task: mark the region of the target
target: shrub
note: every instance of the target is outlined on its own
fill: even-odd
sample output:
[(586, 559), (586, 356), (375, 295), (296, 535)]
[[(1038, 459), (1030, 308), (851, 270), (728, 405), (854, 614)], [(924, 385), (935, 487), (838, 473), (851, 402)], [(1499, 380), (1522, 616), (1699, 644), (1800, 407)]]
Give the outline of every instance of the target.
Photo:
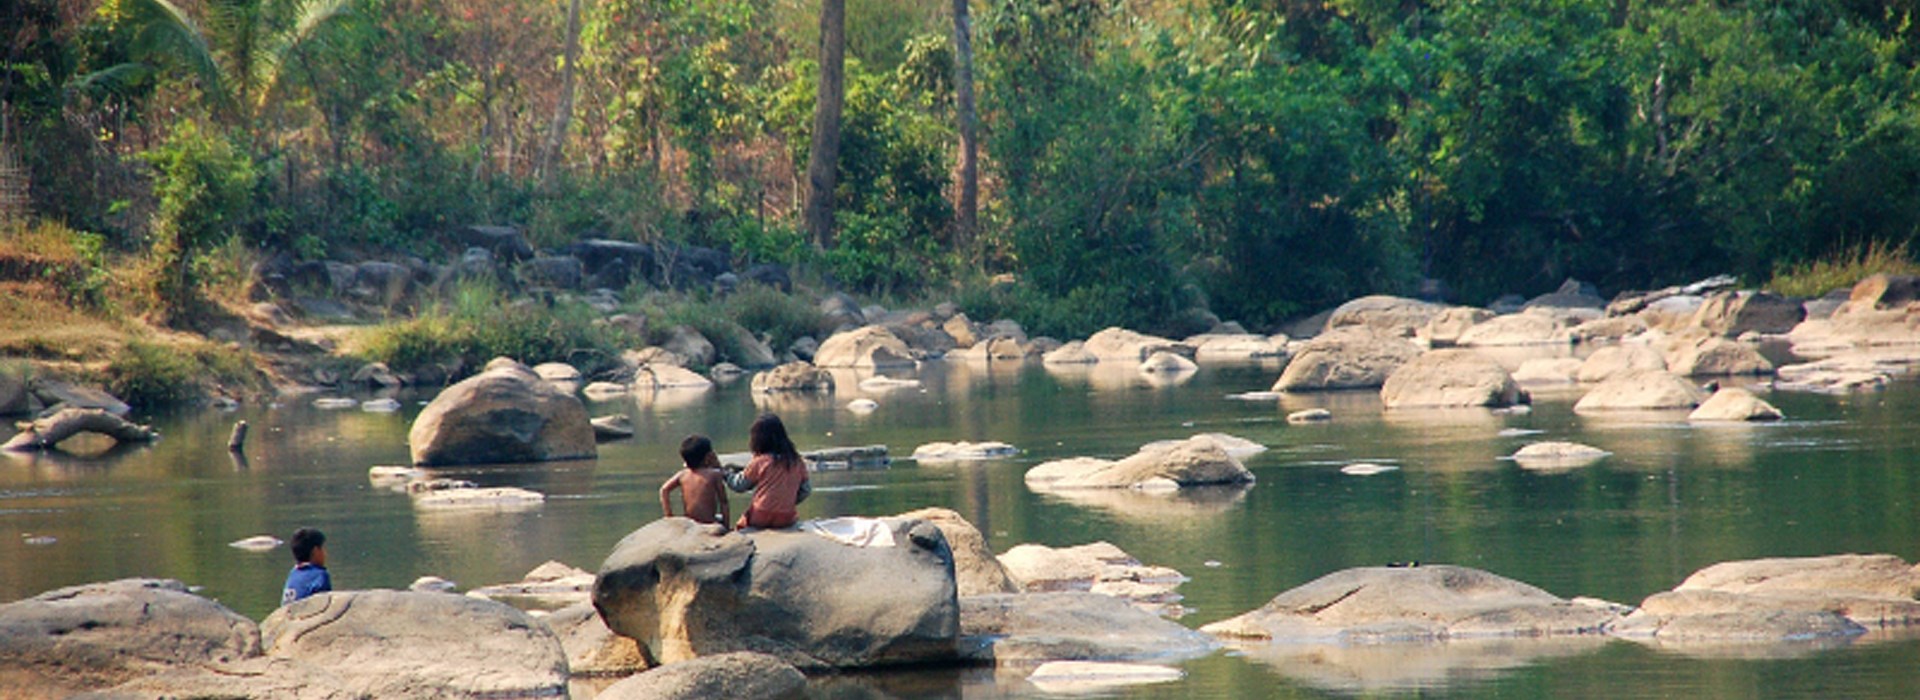
[(245, 352), (216, 344), (168, 345), (133, 339), (114, 355), (103, 372), (106, 389), (128, 403), (139, 406), (160, 406), (192, 402), (206, 397), (214, 389), (245, 395), (263, 394), (267, 384)]
[(457, 360), (462, 373), (475, 372), (493, 357), (506, 356), (530, 365), (551, 361), (572, 362), (584, 373), (591, 374), (609, 366), (623, 346), (634, 340), (616, 327), (596, 322), (598, 316), (584, 304), (569, 302), (545, 306), (524, 302), (512, 304), (491, 280), (465, 280), (456, 287), (449, 302), (434, 304), (413, 319), (372, 328), (363, 339), (357, 353), (367, 360), (384, 362), (397, 371), (412, 372)]
[(196, 259), (231, 236), (247, 232), (254, 220), (255, 189), (258, 179), (252, 158), (229, 140), (203, 132), (192, 121), (179, 122), (162, 145), (141, 155), (155, 170), (154, 193), (158, 202), (151, 253), (157, 268), (168, 273), (155, 276), (155, 294), (164, 315), (171, 316), (190, 310), (197, 300), (204, 267)]
[(1915, 262), (1905, 242), (1895, 245), (1877, 241), (1852, 247), (1825, 258), (1802, 262), (1797, 264), (1776, 266), (1771, 280), (1765, 285), (1767, 289), (1787, 296), (1816, 297), (1837, 289), (1849, 288), (1865, 277), (1880, 273), (1910, 275), (1920, 274), (1920, 263)]
[(723, 301), (725, 313), (740, 326), (753, 332), (766, 334), (772, 347), (778, 352), (802, 336), (812, 336), (821, 333), (824, 319), (817, 306), (800, 297), (783, 293), (776, 289), (763, 285), (750, 283), (741, 286), (735, 293)]

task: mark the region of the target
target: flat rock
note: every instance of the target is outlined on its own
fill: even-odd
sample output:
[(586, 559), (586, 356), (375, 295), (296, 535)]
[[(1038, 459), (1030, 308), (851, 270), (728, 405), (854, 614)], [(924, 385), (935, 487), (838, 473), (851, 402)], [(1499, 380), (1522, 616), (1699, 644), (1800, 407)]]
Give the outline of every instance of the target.
[(215, 602), (187, 592), (186, 586), (176, 580), (127, 579), (58, 589), (0, 606), (0, 686), (10, 697), (63, 698), (75, 693), (101, 689), (168, 670), (239, 661), (261, 654), (260, 630), (254, 623)]
[(916, 448), (910, 458), (919, 461), (939, 462), (988, 460), (1016, 456), (1020, 453), (1017, 448), (1006, 443), (990, 441), (978, 442), (937, 442), (924, 444)]
[(1599, 448), (1577, 443), (1558, 441), (1535, 442), (1523, 447), (1510, 457), (1523, 468), (1547, 470), (1573, 468), (1591, 465), (1613, 454)]
[(797, 668), (772, 655), (752, 652), (731, 652), (673, 663), (637, 674), (613, 684), (595, 696), (596, 700), (704, 700), (724, 698), (731, 700), (773, 700), (801, 697), (806, 686), (806, 678)]
[(591, 419), (590, 423), (594, 431), (596, 441), (606, 441), (622, 439), (631, 437), (636, 433), (631, 417), (625, 414), (612, 414)]
[(1575, 404), (1575, 412), (1621, 410), (1651, 410), (1692, 409), (1707, 398), (1701, 389), (1682, 378), (1661, 370), (1634, 370), (1608, 379), (1595, 386)]
[[(1243, 460), (1265, 452), (1270, 448), (1255, 441), (1224, 433), (1202, 433), (1191, 437), (1209, 439), (1232, 457)], [(1149, 443), (1141, 449), (1170, 449), (1178, 446), (1184, 440), (1164, 440)]]
[(1610, 610), (1570, 602), (1527, 584), (1479, 570), (1447, 565), (1423, 565), (1411, 567), (1364, 567), (1335, 572), (1285, 592), (1257, 610), (1202, 627), (1202, 631), (1222, 637), (1297, 642), (1379, 643), (1394, 642), (1427, 642), (1476, 637), (1543, 637), (1597, 634), (1618, 615)]
[(567, 659), (560, 642), (547, 627), (519, 610), (499, 603), (463, 596), (403, 591), (367, 590), (320, 593), (275, 610), (260, 625), (265, 655), (330, 669), (350, 691), (382, 698), (432, 698), (454, 696), (540, 696), (564, 694), (568, 676)]
[(1068, 365), (1091, 364), (1099, 362), (1099, 358), (1087, 350), (1084, 341), (1075, 341), (1065, 343), (1059, 347), (1045, 353), (1042, 358), (1043, 364), (1058, 365)]
[(1251, 472), (1210, 437), (1198, 436), (1169, 446), (1162, 444), (1144, 447), (1135, 455), (1116, 461), (1082, 458), (1044, 463), (1028, 470), (1024, 478), (1029, 487), (1040, 490), (1098, 488), (1169, 489), (1210, 484), (1248, 484), (1255, 480)]
[(1167, 666), (1110, 662), (1070, 661), (1051, 661), (1038, 666), (1026, 680), (1045, 693), (1085, 693), (1107, 691), (1129, 686), (1171, 682), (1185, 677), (1184, 671)]
[(414, 507), (429, 509), (514, 509), (536, 507), (545, 502), (545, 496), (537, 492), (516, 487), (494, 487), (484, 488), (473, 487), (434, 490), (413, 495)]
[(1527, 403), (1530, 399), (1501, 365), (1488, 357), (1469, 349), (1442, 349), (1423, 353), (1393, 371), (1381, 388), (1382, 402), (1388, 408), (1499, 407)]
[(1255, 334), (1221, 334), (1208, 333), (1188, 337), (1181, 342), (1195, 349), (1194, 358), (1201, 361), (1280, 358), (1286, 356), (1284, 336), (1277, 344), (1271, 337)]
[(1783, 419), (1783, 414), (1776, 408), (1744, 388), (1732, 387), (1723, 387), (1706, 400), (1687, 417), (1689, 421), (1703, 422), (1750, 421), (1768, 421)]
[(1692, 324), (1720, 337), (1736, 338), (1747, 333), (1774, 335), (1788, 333), (1806, 318), (1806, 311), (1801, 303), (1770, 292), (1758, 291), (1721, 291), (1709, 295), (1694, 315)]
[(1567, 330), (1565, 334), (1573, 343), (1591, 343), (1618, 342), (1625, 338), (1646, 332), (1650, 327), (1644, 319), (1636, 315), (1610, 317), (1586, 321)]
[(1319, 408), (1298, 410), (1290, 413), (1286, 416), (1286, 421), (1290, 424), (1305, 424), (1331, 421), (1333, 416), (1329, 409)]
[(710, 389), (715, 385), (710, 379), (685, 367), (669, 364), (650, 363), (639, 367), (636, 371), (632, 385), (633, 389), (640, 392), (667, 390), (681, 390), (698, 391)]
[(1737, 641), (1770, 642), (1818, 637), (1844, 637), (1862, 634), (1871, 629), (1903, 628), (1920, 624), (1920, 572), (1893, 555), (1848, 555), (1820, 557), (1763, 559), (1719, 563), (1696, 572), (1671, 591), (1651, 596), (1612, 629), (1615, 635), (1670, 641)]
[(591, 592), (595, 579), (595, 574), (555, 561), (548, 561), (526, 574), (521, 581), (490, 585), (472, 589), (466, 595), (508, 604), (520, 609), (539, 610), (556, 610), (590, 602)]
[(962, 656), (971, 660), (1015, 667), (1032, 666), (1055, 660), (1117, 661), (1174, 661), (1208, 655), (1218, 648), (1217, 641), (1114, 597), (1082, 592), (1055, 592), (972, 596), (960, 599)]
[[(1056, 548), (1035, 544), (1020, 544), (998, 558), (1016, 588), (1025, 592), (1091, 591), (1100, 583), (1126, 581), (1162, 586), (1169, 591), (1187, 579), (1182, 573), (1168, 568), (1148, 566), (1112, 544), (1102, 541), (1073, 547)], [(1133, 598), (1138, 596), (1115, 596)]]
[(1139, 370), (1146, 373), (1157, 374), (1191, 373), (1198, 369), (1198, 365), (1192, 360), (1174, 353), (1162, 351), (1153, 354), (1139, 366)]

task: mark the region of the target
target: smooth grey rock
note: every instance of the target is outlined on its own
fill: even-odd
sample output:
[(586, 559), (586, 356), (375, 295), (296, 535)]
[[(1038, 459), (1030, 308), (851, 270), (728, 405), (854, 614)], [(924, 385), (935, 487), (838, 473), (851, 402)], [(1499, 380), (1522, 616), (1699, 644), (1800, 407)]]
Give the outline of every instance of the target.
[(640, 673), (611, 685), (594, 697), (598, 700), (705, 700), (725, 698), (729, 700), (773, 700), (802, 697), (806, 684), (805, 676), (793, 666), (772, 655), (752, 652), (731, 652), (673, 663)]
[(1633, 370), (1610, 378), (1594, 387), (1574, 405), (1576, 412), (1620, 410), (1650, 410), (1693, 409), (1707, 397), (1702, 390), (1682, 378), (1661, 370)]
[(537, 696), (562, 694), (568, 678), (567, 656), (552, 630), (523, 612), (500, 603), (466, 596), (383, 590), (322, 592), (273, 611), (260, 625), (266, 655), (330, 669), (349, 690), (383, 698), (432, 698), (454, 696)]
[(1055, 592), (969, 596), (959, 600), (963, 653), (967, 659), (1007, 666), (1032, 666), (1055, 660), (1121, 661), (1172, 661), (1208, 655), (1218, 648), (1217, 641), (1134, 606), (1121, 598), (1085, 592)]
[(1175, 443), (1148, 445), (1132, 456), (1116, 461), (1082, 458), (1043, 463), (1028, 470), (1023, 478), (1029, 487), (1040, 490), (1104, 488), (1125, 488), (1159, 490), (1211, 484), (1245, 484), (1254, 482), (1253, 474), (1214, 440), (1206, 436), (1197, 436)]
[(413, 462), (419, 466), (512, 462), (530, 462), (594, 457), (596, 453), (593, 429), (581, 400), (569, 393), (564, 393), (518, 363), (498, 358), (483, 372), (446, 388), (416, 417), (408, 437)]
[(1324, 333), (1307, 342), (1295, 355), (1272, 387), (1273, 391), (1291, 392), (1380, 387), (1393, 371), (1420, 354), (1420, 348), (1405, 339), (1367, 331), (1361, 328), (1344, 328)]
[(866, 326), (853, 330), (837, 333), (820, 344), (814, 355), (814, 365), (824, 368), (843, 368), (876, 369), (914, 365), (914, 353), (904, 342), (885, 327), (877, 326)]
[(1393, 371), (1383, 384), (1381, 395), (1384, 405), (1388, 408), (1501, 407), (1530, 402), (1528, 395), (1499, 363), (1477, 352), (1467, 349), (1442, 349), (1423, 353)]
[(1843, 637), (1864, 634), (1868, 629), (1909, 627), (1920, 623), (1920, 573), (1897, 556), (1849, 554), (1823, 557), (1761, 559), (1719, 563), (1696, 572), (1671, 591), (1655, 594), (1611, 629), (1616, 635), (1670, 641), (1736, 641), (1773, 642), (1814, 637)]
[(10, 697), (60, 698), (79, 692), (102, 689), (167, 670), (241, 661), (261, 654), (261, 632), (253, 622), (212, 601), (189, 593), (179, 580), (125, 579), (58, 589), (0, 606), (0, 688)]
[(903, 519), (917, 519), (931, 523), (940, 529), (953, 555), (958, 595), (962, 597), (998, 593), (1011, 593), (1019, 591), (1002, 564), (987, 545), (984, 536), (976, 527), (955, 511), (943, 508), (924, 508), (894, 516)]
[(1426, 642), (1475, 637), (1537, 637), (1598, 634), (1619, 616), (1609, 609), (1572, 603), (1533, 586), (1480, 570), (1447, 565), (1424, 565), (1409, 567), (1367, 567), (1341, 570), (1282, 593), (1257, 610), (1202, 627), (1202, 631), (1225, 637), (1294, 642), (1338, 642), (1347, 643)]
[(1688, 416), (1688, 421), (1701, 422), (1735, 422), (1780, 420), (1784, 416), (1777, 408), (1745, 389), (1734, 387), (1723, 387), (1712, 395)]
[(714, 362), (716, 354), (715, 346), (697, 330), (685, 325), (673, 327), (669, 332), (669, 337), (660, 347), (685, 359), (687, 364), (698, 366), (707, 366)]
[(670, 663), (732, 651), (760, 651), (803, 668), (845, 668), (953, 661), (958, 625), (953, 555), (937, 526), (918, 520), (880, 519), (893, 531), (894, 547), (856, 547), (794, 529), (722, 533), (720, 527), (675, 517), (656, 521), (624, 537), (601, 567), (592, 598), (612, 631), (636, 639), (652, 661)]
[[(1360, 327), (1379, 335), (1404, 338), (1413, 337), (1448, 307), (1440, 304), (1393, 296), (1375, 295), (1351, 300), (1335, 308), (1326, 320), (1325, 331), (1354, 327)], [(1294, 337), (1313, 337), (1313, 333), (1296, 333), (1288, 328), (1288, 335)]]

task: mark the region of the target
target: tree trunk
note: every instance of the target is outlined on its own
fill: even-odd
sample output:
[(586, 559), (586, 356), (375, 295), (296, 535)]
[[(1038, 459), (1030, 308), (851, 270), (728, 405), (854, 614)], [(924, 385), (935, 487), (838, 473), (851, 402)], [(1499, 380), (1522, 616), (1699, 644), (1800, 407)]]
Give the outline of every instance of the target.
[(970, 18), (968, 0), (953, 0), (953, 43), (955, 63), (954, 89), (959, 149), (956, 174), (957, 180), (954, 225), (956, 247), (964, 253), (969, 251), (977, 232), (978, 183), (977, 160), (977, 128), (974, 89)]
[(555, 162), (562, 152), (573, 109), (575, 93), (575, 65), (578, 59), (580, 24), (580, 0), (570, 0), (566, 28), (567, 35), (561, 79), (561, 92), (546, 142), (542, 149), (537, 166), (543, 189), (551, 189), (554, 180)]
[(820, 24), (820, 72), (814, 116), (807, 176), (809, 185), (804, 212), (805, 225), (815, 245), (824, 249), (833, 243), (833, 199), (837, 176), (837, 166), (844, 92), (845, 0), (823, 0)]

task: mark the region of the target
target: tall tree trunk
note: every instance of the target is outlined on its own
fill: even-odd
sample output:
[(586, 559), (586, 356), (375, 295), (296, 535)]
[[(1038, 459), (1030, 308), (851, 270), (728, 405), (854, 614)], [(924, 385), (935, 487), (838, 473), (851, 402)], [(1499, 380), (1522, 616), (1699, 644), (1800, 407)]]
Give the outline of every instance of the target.
[(956, 247), (963, 251), (968, 251), (977, 233), (978, 181), (977, 162), (977, 134), (970, 19), (968, 0), (952, 0), (953, 43), (955, 62), (955, 104), (959, 144), (954, 225)]
[(833, 199), (837, 176), (837, 166), (844, 93), (845, 0), (823, 0), (820, 24), (820, 72), (807, 172), (809, 185), (804, 212), (805, 225), (815, 245), (824, 249), (833, 243)]
[(567, 36), (561, 80), (561, 91), (546, 141), (542, 149), (537, 166), (543, 189), (550, 190), (554, 181), (555, 161), (559, 158), (563, 148), (573, 109), (575, 93), (575, 68), (579, 51), (580, 15), (580, 0), (570, 0), (566, 28)]

